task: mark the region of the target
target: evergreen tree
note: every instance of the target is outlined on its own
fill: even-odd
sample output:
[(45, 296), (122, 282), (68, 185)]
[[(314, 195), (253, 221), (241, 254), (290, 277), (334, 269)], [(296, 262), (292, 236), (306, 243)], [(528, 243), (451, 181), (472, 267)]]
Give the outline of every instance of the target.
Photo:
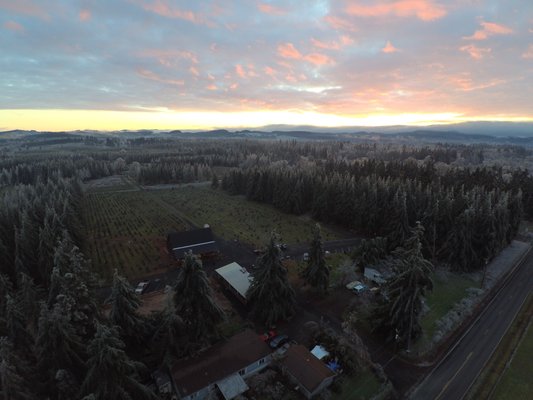
[(265, 253), (260, 256), (256, 263), (258, 269), (254, 275), (254, 279), (249, 288), (247, 294), (247, 298), (251, 308), (251, 314), (268, 328), (280, 320), (287, 319), (295, 314), (295, 293), (288, 280), (287, 269), (281, 264), (281, 251), (277, 245), (275, 235), (272, 234), (269, 244), (266, 249)]
[(425, 230), (418, 222), (409, 239), (404, 243), (404, 247), (399, 248), (394, 251), (392, 261), (396, 275), (387, 282), (385, 289), (388, 299), (379, 309), (378, 328), (384, 331), (389, 340), (395, 340), (399, 343), (405, 345), (409, 348), (411, 342), (419, 337), (422, 331), (419, 321), (423, 303), (423, 298), (428, 290), (432, 290), (433, 284), (430, 276), (432, 268), (431, 263), (424, 258), (421, 251), (422, 247), (421, 240)]
[(184, 263), (179, 272), (174, 288), (174, 305), (176, 314), (180, 316), (186, 327), (191, 343), (196, 343), (199, 345), (206, 341), (209, 335), (214, 333), (216, 325), (223, 320), (223, 312), (216, 303), (212, 295), (207, 276), (201, 265), (201, 261), (189, 251), (185, 256)]
[(213, 189), (217, 189), (219, 186), (219, 180), (216, 174), (214, 172), (212, 178), (211, 186)]
[(26, 328), (27, 324), (24, 312), (20, 305), (15, 299), (8, 295), (6, 299), (5, 313), (2, 317), (2, 322), (5, 327), (6, 335), (15, 346), (20, 349), (30, 349), (33, 343), (33, 339), (28, 332)]
[(113, 284), (110, 296), (106, 302), (111, 305), (111, 309), (109, 318), (113, 325), (119, 326), (122, 338), (127, 342), (130, 341), (134, 343), (140, 344), (144, 333), (144, 327), (145, 321), (137, 312), (141, 302), (138, 296), (127, 280), (118, 274), (118, 271), (115, 269), (113, 277)]
[(329, 285), (329, 280), (330, 272), (329, 268), (326, 264), (322, 241), (320, 225), (316, 224), (313, 230), (313, 239), (310, 246), (308, 263), (306, 269), (302, 272), (302, 276), (308, 284), (316, 288), (323, 294), (326, 293)]
[(56, 388), (53, 384), (56, 375), (58, 371), (63, 369), (68, 371), (73, 374), (78, 378), (84, 376), (84, 362), (85, 356), (82, 342), (70, 320), (71, 313), (69, 309), (70, 305), (66, 302), (67, 298), (59, 298), (66, 301), (58, 301), (50, 311), (44, 304), (41, 307), (38, 331), (36, 341), (36, 357), (38, 361), (37, 366), (48, 388)]
[(157, 399), (154, 393), (148, 388), (139, 382), (140, 375), (146, 368), (143, 364), (129, 359), (124, 350), (125, 345), (120, 339), (117, 330), (113, 327), (97, 324), (95, 338), (88, 344), (88, 359), (87, 364), (88, 370), (82, 385), (81, 396), (92, 395), (94, 400), (106, 400), (110, 399), (123, 400), (152, 399)]
[(152, 348), (155, 353), (159, 355), (158, 359), (164, 359), (169, 362), (169, 357), (179, 358), (186, 354), (191, 354), (195, 348), (195, 344), (190, 342), (183, 319), (175, 312), (173, 301), (170, 301), (161, 313), (155, 316), (154, 321), (156, 329), (152, 337)]
[(32, 389), (36, 386), (32, 379), (32, 372), (29, 366), (22, 358), (18, 356), (11, 342), (5, 336), (0, 339), (0, 398), (4, 400), (32, 400), (37, 398)]

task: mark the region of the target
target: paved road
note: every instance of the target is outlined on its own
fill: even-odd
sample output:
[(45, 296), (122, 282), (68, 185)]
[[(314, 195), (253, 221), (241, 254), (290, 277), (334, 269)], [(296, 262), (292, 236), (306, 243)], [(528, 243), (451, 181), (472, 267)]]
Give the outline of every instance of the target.
[(417, 400), (446, 399), (457, 400), (463, 399), (490, 357), (528, 295), (533, 289), (533, 252), (530, 252), (507, 280), (493, 299), (474, 322), (472, 326), (421, 384), (412, 395), (410, 399)]

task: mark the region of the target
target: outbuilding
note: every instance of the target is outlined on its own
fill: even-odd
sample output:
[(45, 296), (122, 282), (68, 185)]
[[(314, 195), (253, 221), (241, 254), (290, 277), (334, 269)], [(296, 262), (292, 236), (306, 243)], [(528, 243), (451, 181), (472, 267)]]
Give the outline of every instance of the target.
[(186, 231), (169, 233), (167, 236), (167, 248), (169, 252), (176, 260), (180, 260), (184, 258), (186, 252), (191, 251), (202, 258), (206, 258), (218, 254), (218, 248), (211, 229), (209, 226), (204, 228)]
[(214, 270), (224, 286), (231, 292), (244, 304), (246, 304), (246, 293), (253, 279), (253, 278), (246, 269), (235, 262), (231, 263), (218, 269)]

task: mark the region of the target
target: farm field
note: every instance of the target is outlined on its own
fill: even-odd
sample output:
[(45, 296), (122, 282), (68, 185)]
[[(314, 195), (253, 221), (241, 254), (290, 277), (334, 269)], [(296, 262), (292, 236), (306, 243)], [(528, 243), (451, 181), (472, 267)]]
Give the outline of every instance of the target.
[[(197, 187), (187, 186), (179, 189), (162, 191), (150, 193), (176, 209), (197, 226), (210, 225), (216, 235), (226, 240), (237, 240), (259, 248), (269, 241), (271, 231), (275, 230), (281, 237), (281, 241), (289, 244), (308, 243), (311, 238), (311, 234), (314, 221), (309, 218), (285, 214), (268, 205), (249, 201), (241, 196), (231, 196), (220, 190), (215, 190), (209, 187)], [(322, 233), (324, 241), (339, 239), (340, 235), (334, 231), (323, 226)]]
[(115, 267), (124, 275), (131, 279), (148, 275), (159, 267), (164, 255), (162, 251), (165, 245), (165, 238), (167, 233), (172, 230), (182, 231), (186, 229), (186, 225), (181, 218), (153, 200), (148, 193), (141, 191), (107, 193), (105, 192), (86, 193), (82, 205), (82, 212), (85, 230), (84, 252), (92, 261), (94, 267), (101, 277), (107, 280), (112, 276)]

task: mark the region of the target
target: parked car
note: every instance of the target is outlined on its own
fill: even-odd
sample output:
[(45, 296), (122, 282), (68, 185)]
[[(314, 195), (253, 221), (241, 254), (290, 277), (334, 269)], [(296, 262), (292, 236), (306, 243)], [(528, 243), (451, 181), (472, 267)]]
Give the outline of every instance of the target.
[(282, 346), (289, 341), (289, 337), (287, 335), (283, 334), (281, 335), (275, 336), (274, 338), (269, 341), (269, 345), (272, 349), (276, 349)]
[(275, 337), (277, 336), (277, 334), (275, 330), (270, 330), (261, 335), (260, 337), (262, 341), (267, 342), (271, 340)]
[(307, 252), (303, 254), (303, 261), (308, 261), (309, 259), (309, 252), (308, 254)]
[(357, 285), (361, 285), (362, 283), (360, 281), (356, 280), (351, 282), (345, 285), (348, 290), (353, 290)]
[(264, 253), (264, 250), (260, 249), (255, 249), (253, 250), (254, 254), (259, 255)]
[(143, 281), (139, 282), (135, 290), (135, 293), (140, 295), (144, 293), (150, 282), (151, 281)]

